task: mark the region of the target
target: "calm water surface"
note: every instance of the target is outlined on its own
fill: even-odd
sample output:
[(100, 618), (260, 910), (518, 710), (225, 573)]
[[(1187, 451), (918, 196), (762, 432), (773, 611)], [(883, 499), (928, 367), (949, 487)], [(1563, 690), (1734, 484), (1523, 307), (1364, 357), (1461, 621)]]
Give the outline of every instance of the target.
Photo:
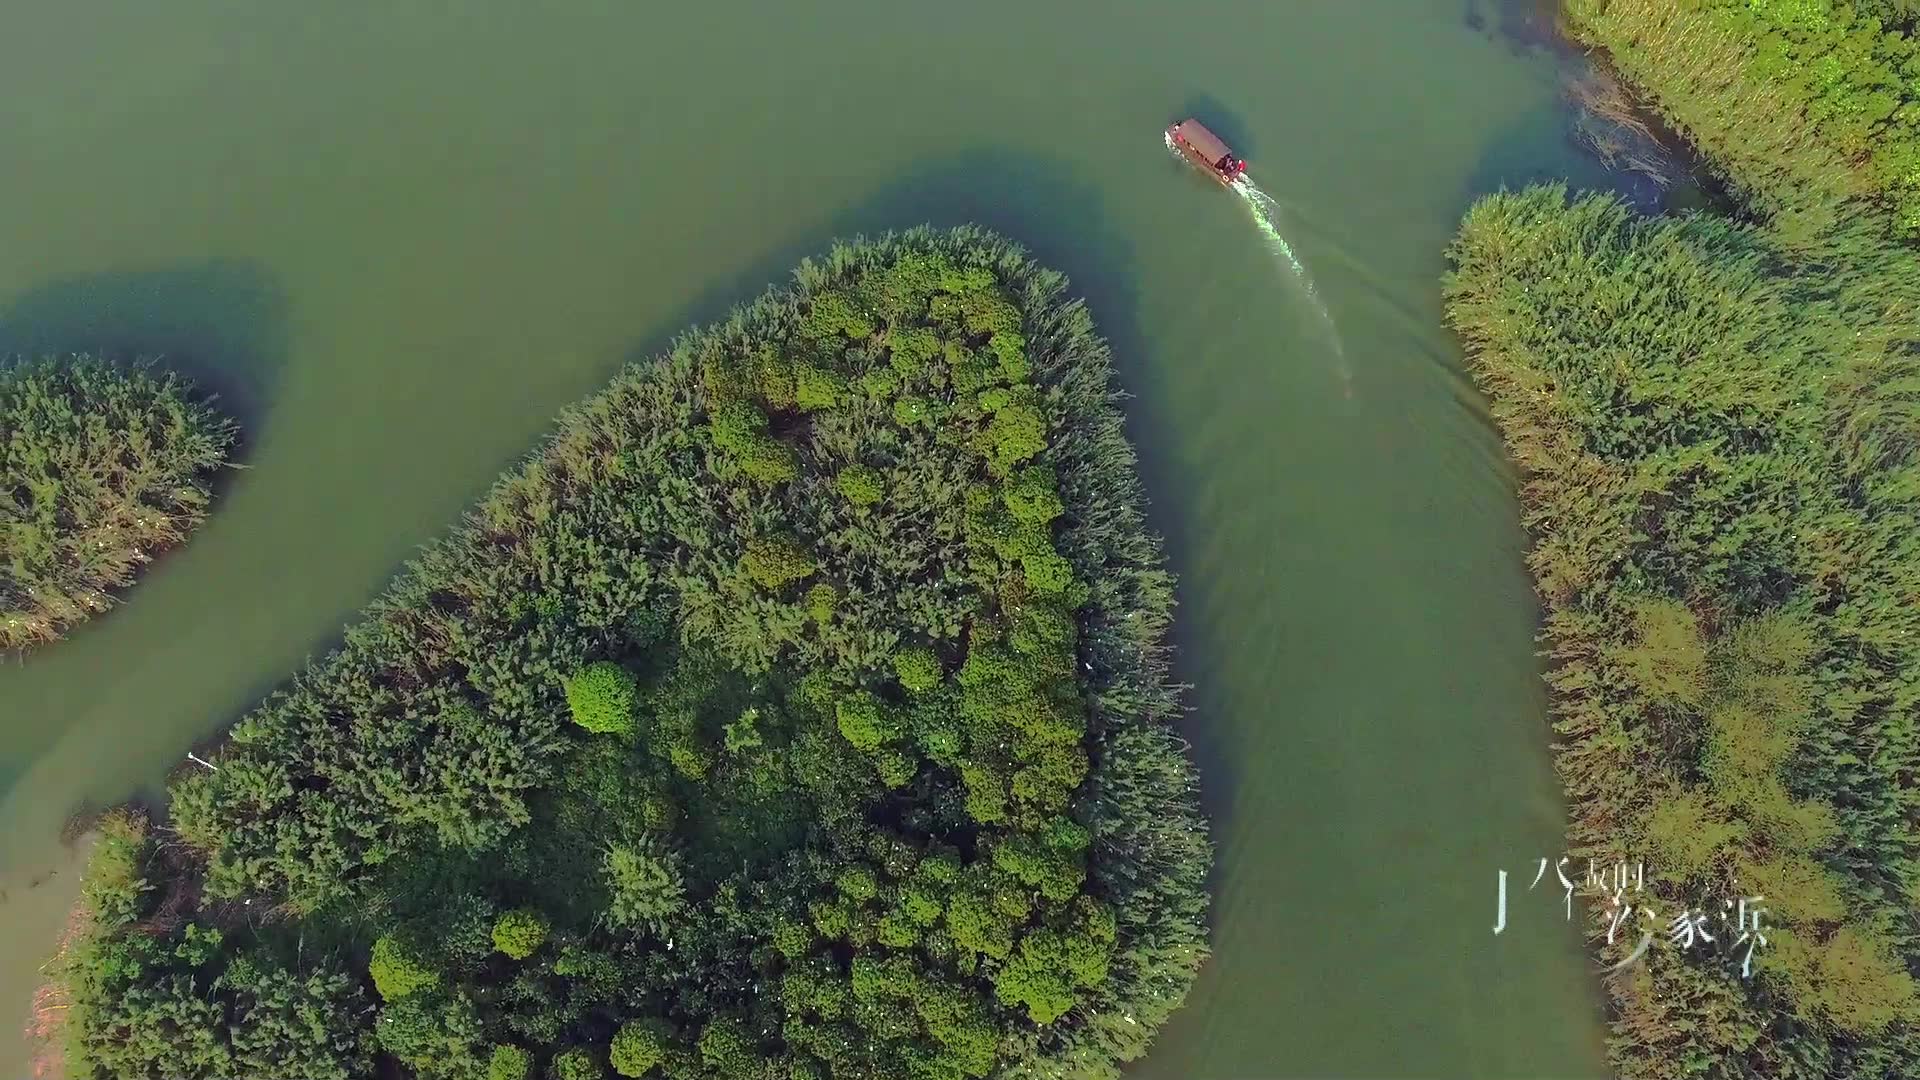
[[(189, 747), (220, 729), (308, 656), (327, 650), (344, 621), (539, 435), (554, 412), (684, 326), (748, 297), (837, 234), (973, 220), (1007, 231), (1071, 276), (1116, 347), (1154, 510), (1182, 583), (1180, 678), (1193, 684), (1191, 730), (1218, 830), (1216, 957), (1140, 1078), (1600, 1076), (1598, 999), (1573, 933), (1548, 900), (1516, 896), (1506, 935), (1491, 935), (1495, 869), (1523, 870), (1562, 845), (1509, 471), (1438, 313), (1442, 248), (1472, 195), (1548, 174), (1598, 179), (1565, 141), (1554, 61), (1473, 24), (1500, 21), (1495, 0), (1185, 0), (1174, 3), (848, 0), (802, 4), (217, 3), (73, 2), (15, 10), (0, 46), (0, 347), (161, 349), (225, 396), (251, 438), (211, 523), (108, 617), (0, 675), (0, 1017), (20, 1017), (73, 891), (76, 866), (58, 836), (70, 813), (152, 790)], [(1170, 160), (1159, 130), (1191, 111), (1250, 158), (1304, 279), (1240, 201)], [(0, 1075), (21, 1075), (25, 1053), (8, 1020)]]

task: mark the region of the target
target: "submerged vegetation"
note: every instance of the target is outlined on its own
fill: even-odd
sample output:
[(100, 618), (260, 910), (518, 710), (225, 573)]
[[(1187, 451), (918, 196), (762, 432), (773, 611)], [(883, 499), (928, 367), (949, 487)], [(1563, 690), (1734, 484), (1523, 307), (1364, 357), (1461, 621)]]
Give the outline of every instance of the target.
[(422, 1078), (659, 1077), (677, 1080), (939, 1080), (1006, 1075), (1105, 1078), (1143, 1051), (1203, 961), (1208, 847), (1164, 665), (1171, 585), (1148, 534), (1101, 341), (1061, 280), (991, 234), (960, 229), (840, 247), (721, 326), (691, 334), (563, 417), (557, 433), (372, 606), (341, 647), (236, 726), (223, 755), (172, 787), (172, 844), (117, 818), (89, 876), (89, 926), (63, 964), (78, 1075), (360, 1077), (384, 1060)]
[(57, 639), (64, 630), (112, 606), (112, 590), (131, 584), (137, 570), (159, 551), (182, 541), (206, 517), (211, 473), (225, 464), (237, 434), (233, 423), (193, 396), (185, 381), (143, 363), (124, 368), (89, 355), (39, 359), (0, 359), (0, 540), (0, 651), (21, 649)]
[(1566, 0), (1569, 26), (1586, 43), (1605, 49), (1626, 79), (1648, 92), (1665, 118), (1694, 142), (1711, 165), (1727, 177), (1749, 208), (1777, 219), (1783, 238), (1821, 232), (1844, 217), (1866, 212), (1904, 236), (1920, 237), (1920, 43), (1914, 39), (1915, 7), (1906, 0), (1859, 0), (1853, 4), (1822, 0)]

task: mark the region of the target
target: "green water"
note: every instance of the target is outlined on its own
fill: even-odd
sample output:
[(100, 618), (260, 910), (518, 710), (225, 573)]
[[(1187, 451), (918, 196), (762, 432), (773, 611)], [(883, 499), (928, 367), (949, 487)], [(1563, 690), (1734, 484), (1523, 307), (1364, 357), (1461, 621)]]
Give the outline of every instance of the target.
[[(1473, 194), (1548, 174), (1596, 177), (1564, 141), (1553, 59), (1468, 26), (1463, 0), (934, 3), (868, 0), (775, 4), (123, 2), (77, 2), (16, 10), (0, 47), (0, 348), (99, 346), (169, 351), (242, 414), (252, 441), (210, 524), (109, 616), (0, 674), (0, 1016), (21, 1017), (77, 872), (58, 835), (70, 813), (144, 791), (310, 654), (542, 431), (552, 413), (684, 326), (749, 296), (838, 233), (975, 219), (1014, 235), (1071, 276), (1115, 346), (1158, 527), (1181, 577), (1180, 678), (1193, 684), (1191, 726), (1218, 838), (1216, 959), (1138, 1077), (1597, 1076), (1600, 1005), (1572, 931), (1541, 893), (1516, 895), (1505, 935), (1491, 935), (1496, 869), (1521, 879), (1562, 844), (1509, 469), (1438, 316), (1442, 248)], [(1161, 127), (1196, 112), (1248, 157), (1327, 313), (1324, 318), (1239, 201), (1168, 157)], [(21, 1075), (25, 1053), (9, 1021), (0, 1074)]]

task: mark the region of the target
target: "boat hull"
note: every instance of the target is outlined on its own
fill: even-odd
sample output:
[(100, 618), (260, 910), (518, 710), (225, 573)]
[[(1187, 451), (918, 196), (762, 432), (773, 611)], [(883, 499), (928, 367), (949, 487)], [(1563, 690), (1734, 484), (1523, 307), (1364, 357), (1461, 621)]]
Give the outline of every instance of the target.
[[(1244, 173), (1245, 167), (1217, 137), (1193, 120), (1189, 119), (1170, 125), (1166, 130), (1166, 139), (1190, 163), (1224, 187), (1231, 187)], [(1188, 128), (1196, 129), (1189, 138)]]

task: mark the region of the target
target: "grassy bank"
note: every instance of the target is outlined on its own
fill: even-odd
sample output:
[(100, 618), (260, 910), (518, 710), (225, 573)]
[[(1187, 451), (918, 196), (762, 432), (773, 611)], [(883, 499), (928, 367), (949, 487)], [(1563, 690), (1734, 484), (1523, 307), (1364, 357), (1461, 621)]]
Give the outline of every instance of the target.
[(1669, 122), (1692, 141), (1754, 211), (1775, 219), (1784, 239), (1819, 234), (1843, 218), (1869, 214), (1899, 236), (1920, 237), (1920, 48), (1910, 35), (1916, 14), (1903, 0), (1865, 0), (1852, 4), (1812, 0), (1566, 0), (1567, 23), (1577, 38), (1607, 51), (1626, 80), (1647, 92)]
[[(1552, 186), (1485, 199), (1470, 212), (1452, 249), (1447, 305), (1525, 481), (1521, 501), (1534, 544), (1528, 559), (1544, 606), (1560, 773), (1569, 796), (1575, 857), (1646, 864), (1647, 892), (1626, 898), (1641, 910), (1609, 946), (1604, 912), (1590, 926), (1601, 963), (1620, 963), (1650, 930), (1656, 944), (1642, 960), (1606, 980), (1613, 1001), (1613, 1061), (1623, 1076), (1897, 1077), (1920, 1069), (1919, 1000), (1910, 970), (1920, 956), (1913, 911), (1920, 889), (1914, 777), (1920, 768), (1920, 388), (1920, 258), (1871, 227), (1825, 239), (1829, 257), (1803, 264), (1770, 234), (1708, 215), (1642, 220), (1609, 196), (1572, 199)], [(1766, 946), (1754, 950), (1748, 979), (1721, 904), (1764, 895)], [(1668, 921), (1689, 909), (1709, 915), (1721, 943), (1684, 953), (1667, 940)]]
[(197, 397), (183, 380), (146, 364), (120, 366), (92, 357), (0, 360), (0, 544), (0, 651), (21, 649), (53, 640), (73, 625), (107, 610), (114, 602), (113, 590), (131, 584), (139, 568), (162, 550), (184, 540), (204, 519), (210, 499), (210, 475), (224, 464), (236, 438), (236, 426)]
[[(1626, 961), (1650, 931), (1649, 952), (1609, 976), (1612, 1061), (1623, 1077), (1904, 1077), (1920, 1073), (1920, 937), (1916, 775), (1920, 769), (1920, 262), (1920, 54), (1906, 35), (1915, 13), (1904, 3), (1747, 0), (1567, 0), (1569, 29), (1608, 53), (1620, 72), (1730, 182), (1747, 224), (1705, 214), (1641, 220), (1613, 199), (1542, 188), (1485, 199), (1471, 210), (1452, 249), (1446, 306), (1523, 476), (1522, 509), (1534, 542), (1528, 559), (1547, 615), (1543, 635), (1575, 856), (1648, 868), (1626, 925), (1612, 925), (1603, 904), (1590, 914), (1591, 944), (1603, 968)], [(1759, 897), (1765, 944), (1733, 921), (1745, 897)], [(1683, 948), (1673, 922), (1692, 913), (1717, 940)]]
[[(1115, 1075), (1178, 1004), (1203, 957), (1207, 844), (1164, 663), (1171, 586), (1147, 533), (1103, 344), (1061, 280), (991, 234), (916, 232), (835, 250), (721, 325), (692, 333), (563, 417), (555, 435), (411, 568), (327, 656), (236, 727), (224, 754), (172, 787), (173, 845), (130, 840), (141, 885), (70, 952), (73, 1058), (96, 1076), (217, 1076), (273, 1054), (278, 1076), (350, 1077), (380, 1061), (420, 1077), (852, 1078)], [(206, 1008), (251, 1020), (227, 1027), (179, 1021)], [(284, 1015), (321, 1018), (297, 1032), (269, 1020)]]

